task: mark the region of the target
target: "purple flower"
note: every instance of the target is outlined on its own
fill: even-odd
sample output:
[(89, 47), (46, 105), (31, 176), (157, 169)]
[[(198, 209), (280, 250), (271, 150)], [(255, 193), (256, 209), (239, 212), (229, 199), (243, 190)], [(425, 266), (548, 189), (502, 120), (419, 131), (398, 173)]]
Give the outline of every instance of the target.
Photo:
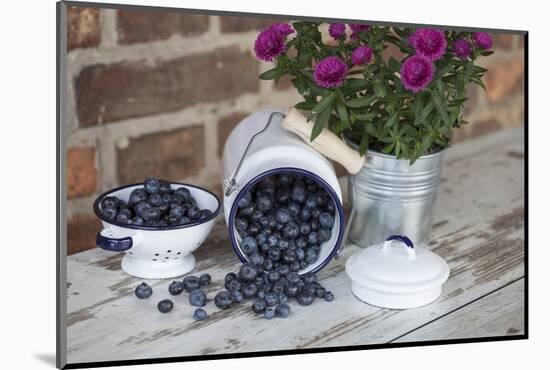
[(372, 49), (368, 46), (367, 45), (363, 45), (358, 47), (353, 51), (351, 58), (353, 64), (356, 65), (361, 65), (369, 63), (372, 57), (372, 53), (373, 53)]
[(330, 56), (322, 60), (316, 65), (314, 73), (314, 79), (317, 85), (326, 88), (330, 88), (339, 87), (343, 85), (346, 74), (348, 69), (346, 64), (343, 60), (338, 57), (334, 56)]
[(285, 38), (289, 35), (293, 33), (294, 33), (294, 29), (289, 25), (285, 23), (275, 23), (270, 26), (270, 30), (271, 29), (278, 33), (277, 34), (284, 39)]
[(276, 57), (284, 53), (286, 49), (285, 42), (285, 38), (281, 36), (278, 32), (271, 28), (266, 28), (260, 32), (255, 42), (254, 48), (255, 52), (257, 58), (264, 61), (272, 61)]
[(359, 34), (365, 32), (367, 32), (370, 28), (370, 26), (368, 25), (356, 24), (349, 24), (350, 29), (353, 31), (352, 36), (351, 34), (351, 39), (355, 40), (358, 39)]
[(455, 41), (453, 45), (453, 49), (456, 56), (460, 59), (465, 60), (470, 56), (471, 52), (471, 47), (469, 42), (463, 39), (458, 39), (460, 40)]
[(329, 27), (329, 35), (336, 40), (342, 39), (346, 37), (345, 36), (346, 25), (342, 23), (331, 23)]
[(415, 49), (417, 54), (427, 57), (433, 61), (435, 61), (441, 58), (445, 52), (447, 45), (447, 43), (444, 32), (440, 30), (428, 29), (421, 29), (416, 30), (409, 38), (409, 42)]
[(414, 55), (403, 61), (400, 72), (402, 82), (405, 88), (415, 93), (426, 88), (433, 78), (435, 73), (435, 67), (432, 61), (427, 57), (419, 55)]
[(476, 46), (481, 49), (490, 49), (493, 45), (493, 41), (491, 37), (488, 33), (484, 32), (475, 32), (473, 35), (473, 39)]

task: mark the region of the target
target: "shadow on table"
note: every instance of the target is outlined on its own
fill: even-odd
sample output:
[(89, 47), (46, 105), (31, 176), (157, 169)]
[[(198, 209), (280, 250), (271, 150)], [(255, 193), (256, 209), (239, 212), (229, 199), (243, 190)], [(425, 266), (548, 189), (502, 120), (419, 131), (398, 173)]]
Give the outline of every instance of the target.
[(54, 367), (56, 366), (56, 358), (55, 354), (34, 354), (34, 357), (39, 360), (46, 364), (51, 366)]

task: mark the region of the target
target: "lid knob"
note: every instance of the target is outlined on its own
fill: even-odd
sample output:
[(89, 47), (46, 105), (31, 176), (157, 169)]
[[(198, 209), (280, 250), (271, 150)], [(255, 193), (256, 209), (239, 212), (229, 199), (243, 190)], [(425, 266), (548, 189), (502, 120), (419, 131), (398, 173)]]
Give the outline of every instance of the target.
[(394, 241), (398, 241), (401, 245), (405, 246), (409, 258), (415, 258), (416, 256), (416, 250), (415, 250), (413, 242), (406, 236), (400, 235), (390, 235), (386, 240), (383, 245), (382, 250), (385, 251), (391, 246)]

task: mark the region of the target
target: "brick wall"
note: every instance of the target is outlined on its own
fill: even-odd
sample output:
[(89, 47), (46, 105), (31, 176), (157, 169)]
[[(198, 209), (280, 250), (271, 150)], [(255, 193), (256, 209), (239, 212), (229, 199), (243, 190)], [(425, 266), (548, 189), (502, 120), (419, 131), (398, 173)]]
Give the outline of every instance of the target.
[[(240, 17), (179, 14), (173, 13), (69, 7), (68, 12), (68, 164), (68, 245), (70, 254), (94, 247), (96, 233), (101, 225), (92, 213), (91, 204), (98, 194), (120, 184), (139, 181), (148, 175), (200, 184), (220, 194), (221, 190), (220, 158), (225, 140), (233, 127), (244, 117), (254, 111), (268, 107), (286, 107), (296, 103), (300, 98), (288, 82), (283, 80), (275, 87), (271, 81), (259, 81), (256, 75), (272, 67), (266, 63), (260, 63), (253, 57), (252, 46), (258, 30), (274, 22), (273, 20)], [(467, 108), (468, 119), (473, 123), (457, 133), (457, 141), (473, 137), (504, 127), (518, 126), (522, 123), (523, 107), (523, 46), (519, 36), (498, 35), (496, 53), (484, 62), (490, 71), (486, 78), (487, 94), (472, 87)]]

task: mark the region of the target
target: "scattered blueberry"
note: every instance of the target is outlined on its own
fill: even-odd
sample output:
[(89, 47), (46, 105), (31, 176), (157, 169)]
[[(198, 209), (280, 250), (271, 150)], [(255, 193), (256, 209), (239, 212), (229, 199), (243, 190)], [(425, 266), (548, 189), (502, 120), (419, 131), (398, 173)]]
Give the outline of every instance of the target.
[(173, 303), (171, 300), (167, 299), (160, 301), (157, 306), (158, 310), (162, 313), (166, 313), (170, 312), (173, 308)]
[(268, 319), (273, 319), (275, 316), (275, 308), (273, 307), (266, 307), (266, 308), (264, 312), (264, 317)]
[(199, 289), (195, 289), (190, 292), (189, 297), (189, 303), (193, 306), (198, 307), (202, 307), (206, 305), (207, 298), (206, 294), (203, 290)]
[(253, 303), (252, 306), (253, 313), (254, 312), (258, 314), (259, 314), (264, 312), (267, 306), (266, 302), (262, 299), (257, 298)]
[(231, 297), (234, 303), (240, 303), (244, 301), (245, 299), (244, 295), (243, 294), (240, 290), (235, 290), (231, 292)]
[(184, 289), (184, 286), (182, 282), (180, 281), (174, 281), (169, 285), (168, 289), (170, 294), (173, 295), (178, 295), (182, 293)]
[(204, 274), (202, 274), (199, 278), (201, 283), (201, 287), (210, 284), (212, 279), (210, 274), (206, 273)]
[(201, 308), (197, 308), (194, 312), (193, 317), (196, 321), (201, 321), (206, 319), (208, 315), (207, 314), (205, 310)]
[(239, 276), (242, 280), (247, 281), (251, 281), (255, 279), (258, 273), (258, 270), (254, 264), (250, 263), (246, 263), (241, 266), (241, 267), (239, 271)]
[[(296, 299), (299, 304), (303, 306), (311, 305), (313, 302), (315, 298), (315, 295), (308, 292), (301, 291), (296, 295)], [(325, 298), (326, 300), (326, 295)]]
[(275, 315), (278, 317), (282, 318), (286, 318), (289, 316), (290, 312), (290, 307), (285, 303), (284, 303), (277, 305), (275, 308)]
[(279, 295), (273, 292), (268, 292), (270, 293), (266, 293), (265, 297), (265, 301), (268, 306), (274, 306), (278, 304), (279, 302)]
[(186, 292), (190, 293), (192, 291), (201, 287), (201, 279), (195, 276), (186, 276), (183, 280), (183, 286)]
[(142, 299), (146, 299), (150, 297), (152, 295), (153, 291), (152, 289), (147, 283), (143, 282), (135, 288), (135, 294), (138, 298)]
[(328, 291), (327, 291), (324, 296), (325, 301), (329, 302), (333, 300), (334, 298), (334, 296), (332, 292)]
[(248, 299), (253, 297), (256, 296), (257, 292), (258, 292), (258, 288), (256, 284), (252, 282), (249, 282), (244, 284), (241, 291), (242, 291), (244, 297)]
[(233, 303), (232, 296), (231, 298), (231, 293), (227, 291), (222, 291), (218, 293), (217, 293), (214, 299), (215, 306), (221, 309), (226, 309), (230, 308)]

